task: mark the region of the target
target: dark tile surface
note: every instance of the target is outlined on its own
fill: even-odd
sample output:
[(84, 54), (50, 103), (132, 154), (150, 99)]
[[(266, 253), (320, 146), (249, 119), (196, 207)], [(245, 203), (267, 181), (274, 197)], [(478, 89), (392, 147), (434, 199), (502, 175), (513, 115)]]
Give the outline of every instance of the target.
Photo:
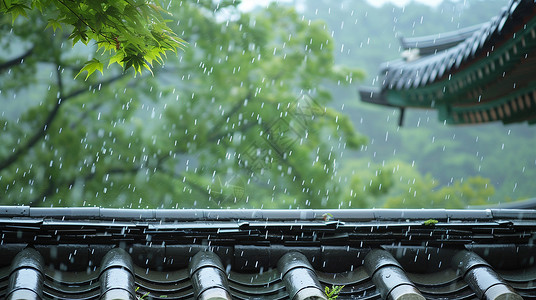
[[(417, 299), (466, 299), (487, 298), (536, 299), (536, 210), (330, 210), (331, 217), (325, 220), (326, 210), (175, 210), (161, 210), (58, 209), (0, 207), (0, 299), (135, 299), (147, 294), (146, 299), (306, 299), (322, 299), (325, 286), (344, 285), (338, 299), (401, 299), (408, 296)], [(436, 225), (430, 225), (429, 219), (437, 219)]]

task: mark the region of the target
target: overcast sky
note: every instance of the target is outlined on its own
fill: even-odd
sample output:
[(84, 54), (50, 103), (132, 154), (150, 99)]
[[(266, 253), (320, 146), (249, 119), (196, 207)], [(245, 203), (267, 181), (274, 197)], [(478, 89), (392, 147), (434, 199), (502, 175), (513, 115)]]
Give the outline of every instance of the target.
[[(242, 10), (248, 11), (252, 9), (256, 6), (265, 6), (269, 3), (274, 1), (277, 2), (281, 2), (285, 3), (292, 2), (289, 0), (243, 0), (240, 6)], [(404, 6), (412, 0), (368, 0), (366, 1), (375, 6), (380, 6), (387, 2), (393, 3), (398, 6)], [(434, 6), (438, 5), (443, 0), (413, 0), (414, 1), (422, 3), (429, 5)], [(334, 5), (338, 4), (338, 0), (334, 0)]]
[[(410, 0), (367, 0), (367, 2), (368, 2), (374, 6), (380, 6), (387, 2), (393, 3), (398, 6), (403, 6), (412, 1)], [(432, 6), (436, 6), (443, 1), (441, 0), (413, 0), (413, 1), (425, 4)]]

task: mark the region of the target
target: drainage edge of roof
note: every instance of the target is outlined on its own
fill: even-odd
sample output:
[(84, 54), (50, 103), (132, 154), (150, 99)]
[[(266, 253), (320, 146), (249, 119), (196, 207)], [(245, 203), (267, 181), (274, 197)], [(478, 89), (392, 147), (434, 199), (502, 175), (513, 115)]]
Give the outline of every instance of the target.
[(294, 210), (280, 209), (124, 209), (93, 207), (75, 207), (47, 208), (24, 206), (0, 206), (0, 218), (13, 217), (46, 218), (77, 219), (130, 220), (156, 220), (167, 219), (181, 221), (199, 220), (201, 221), (214, 220), (329, 220), (348, 221), (425, 220), (430, 219), (441, 220), (488, 220), (504, 218), (517, 219), (536, 219), (536, 210), (532, 209), (298, 209)]

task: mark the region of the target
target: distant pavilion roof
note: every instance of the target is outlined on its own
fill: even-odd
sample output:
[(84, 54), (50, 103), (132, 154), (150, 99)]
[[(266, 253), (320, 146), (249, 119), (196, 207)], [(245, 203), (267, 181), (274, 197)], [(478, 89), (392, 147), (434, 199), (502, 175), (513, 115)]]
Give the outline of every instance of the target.
[(345, 285), (337, 299), (505, 299), (536, 299), (536, 210), (514, 209), (448, 210), (441, 209), (287, 210), (114, 209), (98, 208), (39, 208), (20, 206), (16, 207), (0, 207), (0, 299), (135, 299), (148, 293), (147, 299), (283, 299), (303, 300), (326, 299), (324, 286)]
[(360, 96), (362, 101), (375, 104), (404, 108), (408, 107), (437, 109), (441, 120), (451, 124), (467, 124), (500, 121), (507, 123), (528, 121), (530, 124), (536, 122), (536, 3), (532, 0), (512, 0), (498, 15), (488, 22), (451, 32), (431, 36), (400, 39), (401, 45), (405, 50), (401, 59), (385, 63), (382, 67), (378, 86), (360, 88)]

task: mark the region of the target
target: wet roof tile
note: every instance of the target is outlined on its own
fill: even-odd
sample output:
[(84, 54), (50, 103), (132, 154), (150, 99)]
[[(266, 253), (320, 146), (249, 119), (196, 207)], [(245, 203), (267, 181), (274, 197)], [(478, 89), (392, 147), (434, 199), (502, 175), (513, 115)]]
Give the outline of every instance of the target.
[[(13, 299), (135, 299), (147, 294), (146, 298), (187, 299), (325, 299), (324, 286), (344, 285), (338, 299), (467, 299), (476, 298), (499, 299), (536, 299), (536, 247), (533, 242), (536, 237), (536, 211), (512, 209), (466, 210), (296, 210), (177, 210), (153, 210), (139, 211), (98, 209), (45, 209), (0, 207), (0, 228), (2, 239), (0, 247), (0, 298)], [(329, 211), (330, 221), (324, 218)]]

